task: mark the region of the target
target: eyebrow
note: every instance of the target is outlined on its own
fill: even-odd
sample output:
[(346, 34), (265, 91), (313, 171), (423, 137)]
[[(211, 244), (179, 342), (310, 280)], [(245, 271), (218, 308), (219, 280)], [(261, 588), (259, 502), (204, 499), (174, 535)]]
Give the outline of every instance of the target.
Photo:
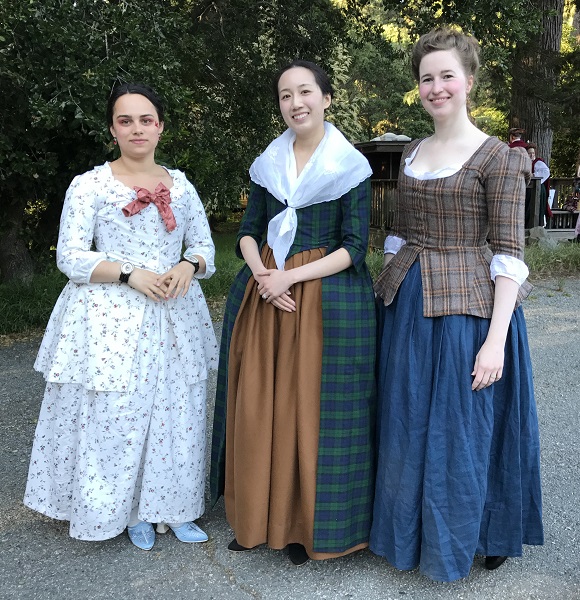
[[(311, 86), (316, 84), (312, 83), (304, 83), (297, 86), (300, 88)], [(290, 91), (290, 89), (289, 88), (285, 88), (280, 90), (279, 89), (279, 93), (286, 91)]]
[[(455, 73), (455, 70), (453, 69), (447, 69), (440, 72), (442, 73), (440, 74)], [(432, 76), (432, 74), (430, 73), (423, 73), (425, 74), (421, 75), (421, 78), (427, 76)]]
[[(133, 115), (117, 115), (116, 118), (133, 118)], [(147, 113), (149, 114), (144, 114), (140, 115), (140, 118), (147, 117), (155, 117), (153, 116), (155, 115)]]

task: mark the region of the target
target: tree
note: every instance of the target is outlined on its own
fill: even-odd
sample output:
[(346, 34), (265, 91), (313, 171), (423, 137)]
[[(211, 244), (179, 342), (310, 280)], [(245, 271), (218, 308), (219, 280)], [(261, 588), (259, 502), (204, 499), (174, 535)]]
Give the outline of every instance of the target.
[(578, 99), (580, 95), (580, 13), (576, 5), (580, 6), (580, 2), (575, 3), (571, 1), (566, 2), (564, 31), (562, 39), (561, 55), (558, 67), (560, 75), (558, 84), (552, 95), (553, 110), (551, 115), (554, 127), (554, 142), (550, 165), (553, 175), (563, 177), (570, 177), (575, 171), (576, 162), (580, 149), (580, 112), (578, 108)]
[(64, 190), (74, 175), (105, 159), (111, 152), (104, 114), (107, 95), (114, 82), (121, 79), (149, 82), (178, 106), (189, 94), (179, 83), (180, 61), (175, 58), (184, 47), (177, 2), (148, 3), (142, 0), (107, 2), (93, 2), (89, 0), (35, 0), (24, 3), (0, 0), (0, 17), (6, 33), (0, 40), (0, 88), (0, 113), (2, 120), (0, 139), (0, 272), (3, 281), (29, 278), (34, 267), (29, 251), (34, 242), (23, 237), (27, 206), (45, 207), (39, 222), (44, 225), (35, 230), (35, 242), (47, 246), (54, 242), (55, 222), (60, 211)]
[[(7, 35), (0, 39), (0, 82), (3, 92), (0, 103), (3, 125), (0, 136), (0, 276), (3, 281), (29, 278), (34, 266), (28, 251), (48, 247), (55, 243), (57, 222), (65, 189), (73, 176), (115, 155), (104, 119), (106, 95), (116, 81), (143, 81), (150, 84), (166, 99), (171, 120), (167, 125), (159, 158), (186, 171), (197, 185), (209, 211), (218, 212), (236, 204), (247, 179), (247, 169), (254, 158), (281, 128), (269, 83), (277, 66), (295, 57), (310, 58), (327, 67), (345, 27), (345, 14), (328, 0), (270, 0), (258, 3), (247, 0), (157, 0), (31, 0), (25, 3), (0, 0), (0, 17)], [(34, 212), (34, 219), (26, 219), (27, 212)]]
[(562, 32), (562, 17), (564, 0), (531, 0), (525, 4), (517, 0), (467, 0), (426, 2), (422, 0), (412, 0), (403, 6), (396, 0), (383, 0), (383, 5), (393, 16), (397, 24), (409, 31), (412, 37), (425, 33), (435, 26), (445, 24), (455, 24), (481, 41), (484, 75), (491, 84), (484, 87), (487, 98), (493, 98), (499, 108), (510, 112), (510, 124), (521, 126), (526, 130), (528, 138), (534, 138), (545, 161), (550, 158), (553, 135), (551, 116), (551, 99), (558, 77), (558, 57)]
[(553, 140), (553, 124), (552, 119), (554, 91), (557, 86), (560, 63), (560, 47), (562, 35), (564, 0), (533, 0), (533, 5), (540, 17), (539, 25), (528, 40), (517, 44), (512, 63), (512, 76), (510, 118), (511, 125), (523, 128), (526, 132), (526, 138), (537, 144), (539, 154), (549, 165)]
[[(197, 99), (203, 118), (192, 124), (194, 136), (201, 140), (213, 140), (199, 151), (204, 158), (204, 169), (195, 172), (195, 180), (203, 190), (210, 211), (225, 211), (238, 203), (241, 189), (248, 184), (248, 168), (257, 155), (285, 128), (280, 117), (271, 84), (274, 73), (282, 66), (296, 58), (311, 60), (318, 63), (332, 75), (335, 52), (346, 32), (346, 13), (340, 10), (329, 0), (271, 0), (259, 3), (249, 0), (209, 0), (195, 4), (191, 17), (194, 24), (193, 38), (201, 40), (198, 54), (202, 67), (187, 81), (192, 90), (198, 90)], [(341, 111), (341, 101), (338, 97), (334, 110)]]

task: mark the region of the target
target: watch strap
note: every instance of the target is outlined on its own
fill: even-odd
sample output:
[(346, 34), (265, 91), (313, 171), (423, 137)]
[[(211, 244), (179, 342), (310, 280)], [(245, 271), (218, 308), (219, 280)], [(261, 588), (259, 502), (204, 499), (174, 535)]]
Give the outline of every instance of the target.
[(184, 257), (184, 258), (181, 259), (180, 262), (187, 262), (193, 265), (194, 267), (194, 274), (196, 274), (199, 270), (200, 266), (199, 261), (197, 262), (192, 261)]

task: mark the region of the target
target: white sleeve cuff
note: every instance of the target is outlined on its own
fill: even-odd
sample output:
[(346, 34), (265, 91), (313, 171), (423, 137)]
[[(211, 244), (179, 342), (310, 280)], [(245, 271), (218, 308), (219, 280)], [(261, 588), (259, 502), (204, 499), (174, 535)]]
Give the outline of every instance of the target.
[(102, 252), (85, 251), (63, 248), (60, 244), (57, 247), (57, 266), (72, 282), (80, 284), (86, 284), (90, 283), (91, 276), (96, 267), (103, 261), (114, 259), (108, 257), (106, 253)]
[(394, 235), (390, 235), (386, 237), (384, 244), (384, 254), (390, 253), (391, 254), (397, 254), (401, 247), (406, 244), (406, 241)]
[(495, 282), (496, 275), (503, 276), (513, 280), (521, 286), (529, 275), (529, 270), (524, 262), (514, 257), (508, 255), (496, 254), (491, 261), (490, 268), (491, 279)]
[(199, 247), (197, 248), (189, 248), (184, 252), (183, 257), (186, 259), (191, 259), (193, 255), (202, 256), (206, 264), (206, 269), (204, 273), (197, 273), (193, 276), (197, 279), (206, 279), (211, 277), (215, 273), (216, 269), (214, 262), (214, 253), (210, 247)]

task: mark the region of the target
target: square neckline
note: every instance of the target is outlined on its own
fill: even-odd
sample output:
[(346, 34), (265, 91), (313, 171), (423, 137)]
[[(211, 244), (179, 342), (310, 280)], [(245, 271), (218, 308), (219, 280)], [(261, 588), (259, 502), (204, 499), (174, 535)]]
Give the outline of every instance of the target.
[[(491, 139), (498, 139), (494, 136), (488, 136), (474, 151), (464, 162), (458, 165), (456, 164), (451, 165), (432, 171), (419, 172), (412, 169), (411, 165), (421, 145), (427, 138), (421, 139), (413, 150), (410, 155), (405, 158), (405, 172), (408, 168), (411, 174), (404, 172), (407, 176), (417, 180), (425, 181), (426, 180), (443, 179), (452, 177), (471, 163), (483, 148)], [(446, 175), (438, 176), (441, 171), (446, 171), (455, 168), (453, 172)]]

